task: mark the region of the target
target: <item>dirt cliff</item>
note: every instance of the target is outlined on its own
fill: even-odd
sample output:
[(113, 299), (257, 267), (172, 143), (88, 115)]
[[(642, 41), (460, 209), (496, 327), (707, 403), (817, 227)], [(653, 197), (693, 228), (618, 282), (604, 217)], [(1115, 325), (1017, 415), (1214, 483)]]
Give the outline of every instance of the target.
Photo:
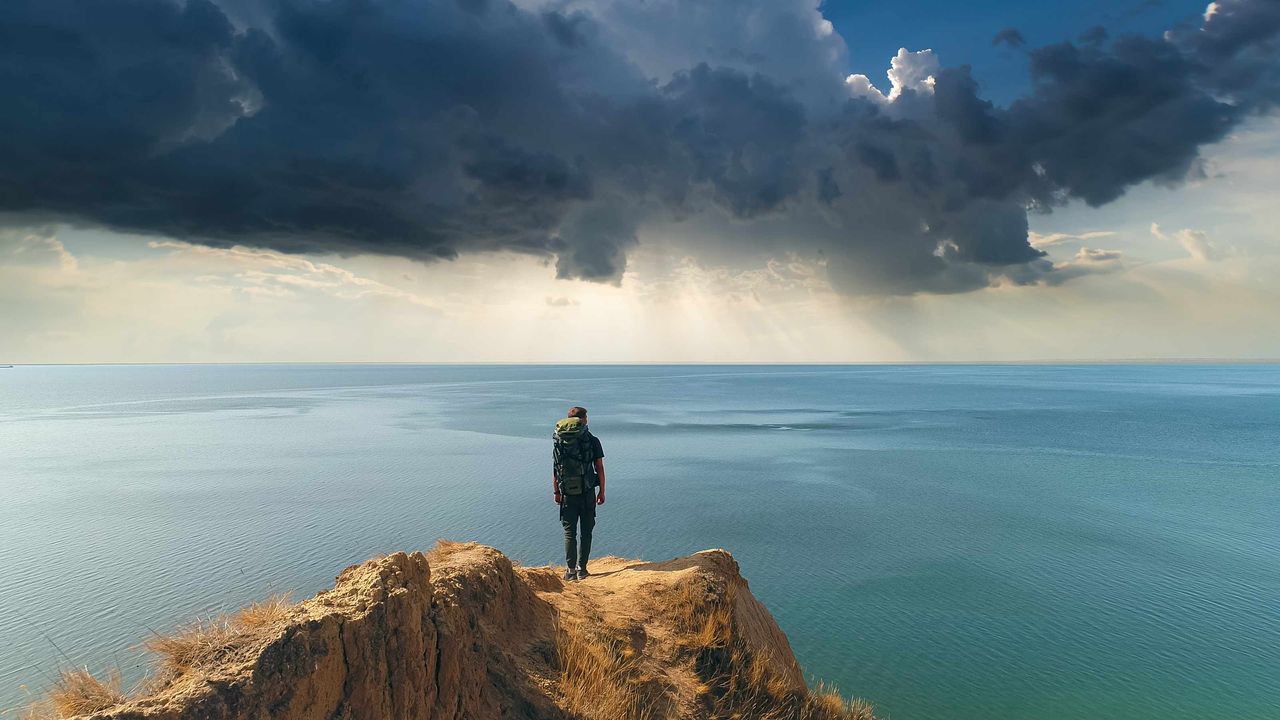
[(606, 558), (593, 563), (593, 577), (565, 584), (558, 569), (517, 567), (496, 549), (470, 544), (442, 543), (428, 555), (397, 553), (345, 569), (333, 588), (295, 606), (279, 603), (250, 607), (234, 617), (197, 626), (151, 644), (160, 657), (156, 677), (133, 697), (107, 691), (87, 693), (73, 682), (52, 693), (45, 715), (103, 720), (364, 719), (441, 720), (527, 718), (599, 720), (689, 718), (871, 718), (868, 707), (809, 690), (785, 636), (764, 607), (751, 594), (731, 555), (716, 549), (661, 563)]

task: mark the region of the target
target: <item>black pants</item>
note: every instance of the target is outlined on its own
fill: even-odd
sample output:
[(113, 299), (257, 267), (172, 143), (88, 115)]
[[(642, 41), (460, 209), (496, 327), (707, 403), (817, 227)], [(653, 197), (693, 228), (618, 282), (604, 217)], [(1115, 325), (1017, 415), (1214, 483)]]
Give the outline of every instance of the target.
[[(589, 557), (593, 531), (596, 517), (595, 493), (590, 491), (579, 495), (564, 495), (560, 508), (560, 518), (564, 533), (566, 563), (569, 569), (577, 567), (586, 568)], [(581, 543), (577, 542), (577, 534), (579, 523), (581, 527)]]

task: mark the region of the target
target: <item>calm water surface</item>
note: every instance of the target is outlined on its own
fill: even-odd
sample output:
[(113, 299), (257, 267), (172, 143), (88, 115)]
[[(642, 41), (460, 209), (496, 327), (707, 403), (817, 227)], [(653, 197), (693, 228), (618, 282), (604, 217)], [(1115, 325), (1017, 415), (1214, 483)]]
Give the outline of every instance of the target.
[(0, 368), (0, 708), (21, 705), (63, 665), (115, 668), (136, 679), (142, 658), (131, 646), (182, 621), (286, 590), (301, 598), (328, 586), (339, 569), (382, 551), (428, 548), (437, 537), (479, 540), (533, 565), (559, 560), (559, 528), (549, 490), (549, 432), (569, 404), (585, 404), (608, 455), (609, 503), (600, 511), (596, 552), (660, 558), (721, 546), (735, 553), (756, 594), (774, 611), (808, 673), (873, 701), (891, 720), (1276, 719), (1280, 709), (1280, 366), (873, 366), (831, 367), (275, 366), (54, 367)]

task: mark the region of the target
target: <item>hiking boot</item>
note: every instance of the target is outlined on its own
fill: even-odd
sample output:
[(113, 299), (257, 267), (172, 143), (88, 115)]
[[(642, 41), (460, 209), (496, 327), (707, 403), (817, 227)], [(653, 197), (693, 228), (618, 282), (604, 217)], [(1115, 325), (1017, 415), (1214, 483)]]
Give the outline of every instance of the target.
[(565, 582), (575, 581), (578, 577), (573, 568), (568, 568), (565, 572), (564, 577)]
[(583, 580), (587, 578), (590, 574), (585, 567), (577, 569), (576, 579)]

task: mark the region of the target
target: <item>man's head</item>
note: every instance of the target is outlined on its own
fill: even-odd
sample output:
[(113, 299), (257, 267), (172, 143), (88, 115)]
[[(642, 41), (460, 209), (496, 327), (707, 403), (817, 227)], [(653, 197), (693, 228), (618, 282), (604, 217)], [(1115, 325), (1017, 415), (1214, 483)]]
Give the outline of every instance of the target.
[(575, 406), (568, 409), (567, 417), (572, 418), (576, 417), (581, 419), (586, 423), (587, 417), (587, 410), (580, 406)]

